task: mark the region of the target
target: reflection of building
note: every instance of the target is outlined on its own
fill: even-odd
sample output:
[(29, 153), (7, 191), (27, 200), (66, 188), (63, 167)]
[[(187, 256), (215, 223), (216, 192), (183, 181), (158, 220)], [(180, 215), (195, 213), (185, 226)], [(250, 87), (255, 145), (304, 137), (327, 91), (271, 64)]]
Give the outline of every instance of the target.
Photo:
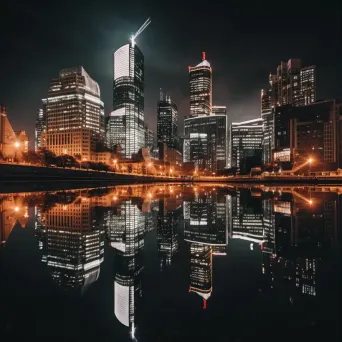
[(253, 198), (248, 190), (242, 189), (236, 196), (232, 197), (231, 202), (232, 209), (231, 210), (232, 215), (231, 220), (232, 234), (232, 238), (236, 238), (248, 241), (252, 243), (264, 244), (265, 240), (265, 233), (264, 229), (263, 212), (262, 203), (260, 198)]
[[(52, 208), (42, 212), (39, 210), (40, 215), (37, 227), (37, 236), (39, 237), (43, 254), (42, 261), (46, 263), (55, 282), (59, 286), (66, 289), (84, 289), (98, 279), (100, 270), (100, 265), (103, 260), (104, 250), (104, 231), (95, 210), (96, 199), (88, 198), (83, 198), (70, 196), (65, 204), (56, 203)], [(47, 201), (51, 200), (58, 201), (58, 198), (47, 198)]]
[(16, 223), (19, 223), (21, 227), (25, 228), (29, 218), (28, 211), (28, 205), (24, 202), (22, 197), (18, 196), (7, 196), (3, 199), (0, 199), (0, 248), (4, 245), (8, 239)]
[(204, 193), (200, 194), (196, 191), (194, 200), (190, 202), (184, 202), (184, 220), (185, 224), (184, 231), (184, 239), (189, 244), (190, 256), (190, 290), (199, 294), (203, 299), (204, 309), (206, 306), (206, 300), (210, 297), (212, 290), (212, 255), (225, 255), (227, 246), (228, 238), (227, 205), (227, 201), (226, 196), (216, 194), (215, 190), (206, 189)]
[(83, 159), (91, 160), (92, 153), (95, 152), (97, 142), (103, 140), (104, 136), (104, 120), (103, 103), (100, 98), (100, 89), (98, 85), (87, 73), (82, 66), (60, 70), (59, 77), (51, 81), (46, 102), (46, 132), (41, 134), (41, 147), (45, 147), (58, 155), (66, 154), (74, 156), (79, 156)]
[(1, 104), (0, 107), (0, 155), (7, 159), (20, 159), (24, 151), (24, 153), (28, 152), (28, 144), (29, 140), (27, 135), (25, 131), (15, 132), (12, 127), (8, 119), (7, 114), (6, 106)]
[(115, 211), (109, 211), (107, 217), (107, 233), (111, 246), (115, 249), (116, 255), (116, 271), (114, 283), (114, 312), (117, 319), (124, 325), (129, 328), (133, 337), (135, 329), (135, 311), (138, 300), (142, 295), (142, 288), (141, 279), (143, 267), (142, 253), (144, 245), (145, 219), (144, 215), (131, 200), (123, 201), (123, 202), (115, 208)]
[(167, 209), (167, 199), (163, 199), (159, 201), (159, 208), (157, 222), (157, 228), (158, 250), (161, 270), (170, 265), (172, 257), (178, 250), (178, 243), (177, 239), (178, 235), (176, 231), (176, 227), (177, 221), (180, 216), (180, 208), (173, 211)]
[(263, 120), (259, 118), (251, 120), (237, 123), (233, 122), (230, 127), (229, 134), (229, 138), (228, 167), (235, 168), (241, 173), (249, 173), (251, 167), (260, 166), (261, 164), (263, 145)]
[(202, 62), (197, 65), (193, 67), (189, 66), (189, 72), (190, 94), (190, 116), (205, 115), (209, 115), (212, 111), (212, 70), (210, 64), (206, 59), (205, 51), (203, 52), (202, 58)]
[(291, 191), (292, 194), (283, 194), (281, 199), (273, 200), (273, 206), (276, 234), (276, 246), (275, 253), (264, 259), (263, 268), (263, 273), (267, 280), (266, 288), (270, 287), (284, 296), (293, 304), (298, 301), (307, 300), (311, 300), (316, 296), (319, 289), (317, 286), (317, 264), (319, 260), (325, 256), (326, 250), (333, 242), (337, 237), (335, 227), (337, 227), (338, 217), (337, 196), (334, 194), (314, 193), (315, 201), (310, 203), (308, 199), (312, 196), (307, 192), (301, 192)]
[(212, 290), (212, 247), (209, 245), (200, 244), (196, 243), (190, 243), (190, 285), (189, 292), (194, 292), (200, 295), (203, 299), (203, 308), (206, 309), (206, 303), (207, 299), (211, 296)]
[[(124, 157), (129, 159), (145, 145), (144, 116), (144, 57), (137, 45), (129, 43), (116, 50), (114, 54), (114, 72), (113, 95), (113, 110), (110, 115), (107, 128), (109, 140), (107, 138), (107, 143), (111, 147), (118, 145), (122, 147)], [(116, 134), (118, 131), (120, 134)]]
[(217, 114), (213, 115), (205, 115), (192, 117), (190, 116), (185, 118), (184, 123), (184, 129), (185, 135), (183, 149), (183, 158), (184, 162), (194, 162), (199, 169), (215, 172), (226, 167), (227, 157), (227, 115), (223, 114)]
[(172, 101), (170, 96), (164, 96), (161, 92), (160, 97), (157, 106), (157, 136), (158, 144), (166, 144), (168, 149), (179, 149), (178, 119), (178, 110), (176, 104)]

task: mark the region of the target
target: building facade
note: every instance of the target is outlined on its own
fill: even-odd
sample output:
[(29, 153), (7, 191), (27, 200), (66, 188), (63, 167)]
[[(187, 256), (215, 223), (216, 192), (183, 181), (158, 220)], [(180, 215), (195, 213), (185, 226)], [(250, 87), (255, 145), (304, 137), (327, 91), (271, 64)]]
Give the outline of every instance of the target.
[(28, 153), (28, 147), (29, 139), (25, 131), (14, 131), (10, 122), (7, 116), (7, 111), (6, 106), (1, 104), (0, 107), (0, 157), (8, 160), (17, 161), (21, 159), (23, 153)]
[(261, 117), (263, 124), (264, 139), (263, 142), (263, 162), (266, 164), (271, 163), (272, 159), (272, 152), (274, 148), (274, 113), (272, 112), (272, 108), (270, 104), (271, 100), (270, 92), (266, 90), (262, 89), (261, 94)]
[(154, 144), (154, 135), (153, 130), (146, 125), (145, 124), (144, 130), (145, 138), (145, 142), (144, 146), (149, 148), (151, 152), (152, 148), (153, 150)]
[(197, 65), (193, 67), (189, 66), (189, 73), (190, 95), (190, 116), (205, 115), (209, 115), (212, 111), (212, 70), (210, 64), (206, 59), (205, 51), (202, 54), (202, 62)]
[[(121, 145), (124, 157), (131, 160), (133, 154), (137, 153), (145, 144), (144, 113), (144, 56), (136, 44), (129, 43), (116, 50), (114, 54), (114, 71), (113, 94), (113, 111), (110, 115), (108, 128), (110, 139), (109, 146), (117, 145)], [(111, 129), (117, 130), (121, 130), (122, 133), (117, 136)], [(124, 140), (121, 138), (124, 133)]]
[(161, 92), (160, 99), (157, 105), (157, 138), (158, 144), (162, 143), (166, 145), (168, 149), (175, 148), (179, 148), (178, 120), (178, 110), (176, 104), (172, 101), (170, 96), (165, 96), (165, 98)]
[(275, 124), (275, 149), (273, 157), (275, 161), (290, 162), (300, 163), (310, 157), (314, 158), (316, 166), (327, 167), (332, 166), (338, 162), (338, 110), (339, 106), (336, 105), (335, 100), (327, 100), (313, 103), (309, 105), (297, 107), (290, 105), (278, 107), (274, 108)]
[(41, 147), (41, 134), (44, 132), (46, 132), (46, 105), (47, 99), (43, 99), (42, 102), (43, 105), (41, 109), (38, 109), (36, 122), (35, 131), (35, 151), (38, 151)]
[(275, 74), (269, 74), (269, 84), (270, 106), (278, 106), (290, 104), (297, 106), (306, 105), (316, 101), (316, 71), (315, 66), (302, 67), (300, 59), (291, 59), (287, 62), (281, 62), (277, 69)]
[(100, 98), (100, 89), (98, 85), (87, 73), (82, 66), (60, 70), (59, 77), (51, 81), (46, 102), (46, 132), (42, 132), (40, 142), (41, 147), (44, 147), (58, 155), (66, 154), (79, 157), (85, 160), (92, 160), (92, 155), (96, 149), (96, 143), (104, 141), (104, 105)]
[(213, 115), (190, 116), (185, 118), (184, 125), (185, 134), (183, 148), (183, 160), (185, 163), (190, 162), (194, 162), (197, 169), (204, 170), (211, 172), (215, 172), (226, 167), (227, 161), (227, 115), (217, 114)]
[(234, 122), (230, 125), (229, 134), (229, 145), (228, 168), (236, 168), (238, 173), (248, 173), (251, 167), (260, 166), (262, 161), (263, 141), (263, 120), (259, 118), (238, 123)]

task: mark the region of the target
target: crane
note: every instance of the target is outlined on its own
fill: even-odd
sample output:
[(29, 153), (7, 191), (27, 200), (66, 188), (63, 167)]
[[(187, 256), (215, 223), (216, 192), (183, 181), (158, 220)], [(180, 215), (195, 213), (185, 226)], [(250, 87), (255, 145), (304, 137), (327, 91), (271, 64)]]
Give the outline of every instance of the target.
[(135, 46), (135, 41), (138, 36), (142, 33), (151, 22), (151, 18), (148, 18), (135, 34), (130, 37), (131, 42), (133, 47)]

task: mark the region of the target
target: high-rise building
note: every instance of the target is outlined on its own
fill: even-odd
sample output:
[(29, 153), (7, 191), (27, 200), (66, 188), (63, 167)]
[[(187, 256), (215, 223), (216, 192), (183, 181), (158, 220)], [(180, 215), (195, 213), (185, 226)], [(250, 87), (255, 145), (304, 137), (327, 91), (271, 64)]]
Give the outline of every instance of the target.
[(302, 162), (311, 156), (315, 161), (314, 165), (320, 168), (328, 169), (329, 165), (333, 168), (337, 168), (333, 164), (338, 162), (338, 145), (337, 141), (338, 133), (338, 110), (334, 100), (327, 100), (313, 103), (306, 106), (295, 106), (289, 105), (274, 108), (275, 126), (275, 149), (273, 159), (280, 162)]
[(270, 104), (271, 100), (270, 92), (262, 88), (261, 93), (261, 118), (263, 122), (264, 139), (263, 142), (263, 161), (265, 164), (272, 162), (272, 152), (274, 148), (274, 115)]
[(154, 135), (153, 130), (146, 125), (145, 124), (144, 130), (145, 138), (145, 142), (144, 146), (149, 148), (151, 152), (152, 148), (153, 150), (154, 144)]
[[(110, 116), (107, 128), (110, 139), (109, 146), (121, 145), (123, 156), (128, 159), (132, 159), (132, 154), (138, 153), (139, 149), (144, 147), (145, 143), (144, 114), (144, 56), (138, 47), (133, 41), (117, 49), (114, 54), (114, 71), (113, 94), (113, 110)], [(122, 132), (117, 136), (111, 129), (115, 131), (119, 130)]]
[(92, 154), (95, 150), (97, 142), (103, 141), (104, 137), (104, 105), (100, 98), (100, 89), (98, 85), (87, 73), (82, 66), (60, 70), (59, 77), (51, 81), (46, 102), (46, 132), (41, 133), (40, 147), (45, 147), (58, 155), (66, 154), (74, 156), (79, 156), (83, 159), (91, 160)]
[(202, 54), (202, 62), (197, 65), (193, 67), (189, 66), (189, 72), (190, 94), (190, 116), (205, 115), (209, 115), (212, 111), (212, 70), (210, 64), (206, 59), (206, 55), (204, 51)]
[(309, 67), (305, 67), (301, 69), (300, 73), (301, 95), (302, 105), (307, 105), (315, 102), (316, 100), (316, 73), (315, 66), (311, 66)]
[(263, 120), (264, 130), (263, 159), (264, 163), (268, 163), (272, 162), (272, 152), (275, 147), (274, 134), (274, 126), (275, 118), (272, 109), (276, 107), (290, 104), (294, 106), (301, 106), (310, 104), (316, 102), (316, 75), (315, 66), (305, 67), (301, 68), (301, 59), (291, 59), (287, 62), (281, 62), (277, 69), (276, 74), (269, 74), (269, 86), (268, 90), (262, 89), (261, 94), (261, 117)]
[(290, 104), (298, 106), (309, 104), (316, 101), (316, 73), (315, 66), (305, 67), (302, 68), (300, 59), (291, 59), (287, 62), (281, 62), (277, 69), (276, 74), (269, 74), (269, 85), (270, 107)]
[(229, 130), (229, 146), (228, 167), (232, 168), (236, 168), (238, 173), (249, 173), (251, 167), (261, 166), (263, 146), (263, 120), (260, 118), (237, 123), (236, 121), (232, 123)]
[(161, 91), (160, 95), (160, 99), (157, 105), (157, 138), (158, 144), (166, 144), (167, 148), (172, 149), (179, 148), (178, 120), (178, 110), (176, 104), (172, 101), (170, 96), (164, 96)]
[(225, 106), (221, 106), (213, 105), (212, 108), (212, 114), (217, 115), (227, 115), (227, 107)]
[(184, 129), (185, 133), (184, 137), (183, 154), (183, 162), (194, 162), (197, 168), (213, 172), (223, 169), (227, 163), (227, 115), (223, 114), (218, 114), (212, 115), (189, 116), (184, 119)]
[(41, 146), (41, 136), (42, 132), (46, 131), (46, 105), (47, 99), (44, 99), (42, 100), (43, 104), (43, 108), (39, 109), (38, 109), (36, 122), (35, 131), (35, 150), (37, 151)]

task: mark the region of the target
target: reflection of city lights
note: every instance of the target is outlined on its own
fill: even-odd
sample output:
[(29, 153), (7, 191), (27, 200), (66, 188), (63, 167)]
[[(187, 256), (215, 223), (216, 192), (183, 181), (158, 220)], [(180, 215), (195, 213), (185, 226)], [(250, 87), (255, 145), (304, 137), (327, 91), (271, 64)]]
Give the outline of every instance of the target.
[(113, 196), (113, 200), (116, 201), (117, 200), (117, 196)]
[(150, 193), (148, 194), (149, 198), (152, 198), (152, 194)]
[(313, 202), (312, 199), (310, 199), (309, 202), (310, 206)]
[(16, 213), (17, 212), (19, 211), (19, 207), (16, 206), (14, 209)]
[(20, 142), (15, 142), (14, 145), (15, 148), (19, 148), (20, 146)]

